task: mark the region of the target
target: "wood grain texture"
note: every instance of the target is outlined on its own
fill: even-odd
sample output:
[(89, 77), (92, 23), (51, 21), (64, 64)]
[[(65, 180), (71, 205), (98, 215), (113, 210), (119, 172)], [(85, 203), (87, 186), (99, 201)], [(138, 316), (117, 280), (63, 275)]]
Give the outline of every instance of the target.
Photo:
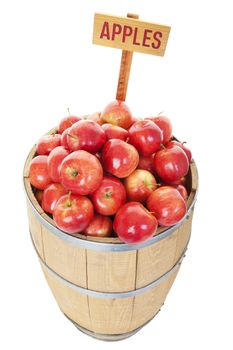
[(189, 219), (184, 221), (183, 225), (178, 229), (178, 232), (176, 242), (176, 247), (173, 261), (173, 265), (178, 261), (189, 241), (190, 240), (192, 223), (193, 214), (193, 210), (190, 212)]
[[(174, 280), (177, 272), (174, 273), (153, 289), (135, 297), (112, 299), (106, 299), (89, 297), (74, 290), (52, 275), (46, 270), (44, 270), (46, 278), (54, 296), (60, 308), (68, 317), (79, 325), (90, 330), (90, 331), (105, 334), (120, 334), (129, 332), (141, 326), (152, 318), (159, 311)], [(80, 251), (76, 251), (77, 247), (63, 242), (43, 227), (44, 259), (49, 267), (65, 278), (78, 285), (99, 291), (106, 291), (119, 292), (131, 290), (139, 287), (136, 283), (143, 272), (139, 267), (139, 261), (137, 255), (140, 256), (140, 251), (126, 252), (119, 253), (99, 252), (87, 250), (85, 255)], [(144, 273), (150, 275), (150, 279), (158, 274), (157, 270), (159, 266), (161, 272), (162, 261), (166, 252), (165, 247), (161, 247), (154, 259), (159, 262), (153, 264), (153, 256), (150, 256), (150, 270)], [(174, 260), (174, 253), (178, 254), (177, 246), (175, 243), (172, 257)]]
[(132, 317), (133, 307), (133, 297), (129, 298), (119, 299), (101, 299), (89, 297), (89, 305), (90, 315), (92, 322), (92, 331), (97, 333), (108, 334), (120, 334), (125, 333), (129, 331)]
[(160, 241), (152, 245), (139, 250), (138, 253), (137, 276), (136, 277), (136, 288), (142, 287), (150, 283), (160, 277), (174, 266), (181, 256), (185, 249), (189, 240), (190, 236), (192, 217), (189, 217), (189, 219), (184, 221), (184, 223), (175, 231), (171, 235)]
[(77, 245), (73, 245), (67, 242), (62, 240), (49, 231), (49, 230), (42, 226), (43, 239), (44, 249), (44, 255), (46, 263), (51, 269), (69, 281), (79, 286), (87, 288), (86, 260), (86, 249), (82, 248)]
[[(94, 20), (93, 43), (99, 45), (115, 48), (117, 48), (128, 51), (132, 51), (160, 56), (164, 55), (170, 31), (170, 27), (168, 26), (157, 24), (140, 20), (133, 19), (125, 17), (118, 17), (110, 15), (100, 14), (95, 14)], [(154, 38), (155, 33), (160, 33), (155, 37)]]
[(64, 284), (63, 284), (53, 276), (44, 268), (41, 263), (41, 266), (49, 286), (56, 300), (59, 307), (68, 317), (81, 326), (88, 329), (92, 329), (90, 316), (89, 311), (89, 307), (88, 298), (85, 294), (78, 293), (71, 288)]
[[(123, 50), (122, 53), (120, 68), (118, 83), (116, 96), (116, 100), (125, 101), (126, 97), (129, 79), (131, 68), (133, 53), (134, 52), (130, 51)], [(138, 15), (131, 14), (127, 14), (128, 19), (129, 18), (138, 19)]]
[(41, 265), (50, 288), (60, 308), (68, 317), (79, 325), (93, 332), (105, 334), (120, 334), (129, 332), (143, 325), (153, 318), (161, 308), (174, 281), (178, 271), (175, 272), (160, 284), (149, 291), (135, 297), (120, 299), (101, 299), (93, 297), (88, 297), (72, 289), (55, 278)]
[(127, 92), (128, 84), (130, 73), (133, 54), (132, 52), (123, 50), (122, 53), (120, 69), (116, 96), (116, 100), (125, 101)]
[(192, 161), (190, 165), (191, 181), (191, 189), (194, 193), (198, 188), (198, 173), (196, 165), (194, 161)]
[(45, 260), (44, 251), (43, 239), (42, 232), (42, 227), (40, 223), (36, 218), (32, 210), (30, 205), (28, 203), (27, 208), (27, 210), (29, 222), (29, 228), (33, 242), (37, 251), (42, 259)]
[(133, 290), (135, 287), (136, 261), (137, 255), (137, 251), (121, 252), (102, 252), (91, 250), (87, 250), (87, 265), (88, 287), (90, 289), (106, 292), (121, 292)]
[(159, 285), (148, 291), (135, 297), (134, 298), (134, 303), (133, 310), (132, 319), (130, 327), (130, 331), (135, 329), (141, 326), (153, 318), (158, 312), (162, 306), (171, 287), (177, 275), (178, 269), (166, 279), (159, 284)]

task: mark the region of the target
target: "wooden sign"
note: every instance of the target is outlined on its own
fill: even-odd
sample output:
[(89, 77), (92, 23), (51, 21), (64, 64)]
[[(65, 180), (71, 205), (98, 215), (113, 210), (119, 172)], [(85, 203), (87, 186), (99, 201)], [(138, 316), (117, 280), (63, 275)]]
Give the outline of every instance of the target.
[[(119, 17), (101, 14), (95, 14), (94, 21), (93, 43), (99, 45), (111, 47), (133, 52), (133, 51), (143, 53), (161, 56), (164, 56), (170, 30), (169, 26), (162, 25), (143, 21), (133, 18)], [(133, 17), (129, 15), (128, 17)]]
[(126, 17), (119, 17), (101, 14), (95, 14), (94, 20), (93, 43), (99, 45), (122, 49), (121, 63), (120, 68), (117, 90), (116, 95), (116, 100), (125, 101), (126, 97), (132, 61), (134, 51), (142, 53), (153, 54), (153, 55), (164, 56), (165, 51), (170, 31), (170, 27), (163, 25), (156, 24), (139, 20), (139, 15), (129, 13)]

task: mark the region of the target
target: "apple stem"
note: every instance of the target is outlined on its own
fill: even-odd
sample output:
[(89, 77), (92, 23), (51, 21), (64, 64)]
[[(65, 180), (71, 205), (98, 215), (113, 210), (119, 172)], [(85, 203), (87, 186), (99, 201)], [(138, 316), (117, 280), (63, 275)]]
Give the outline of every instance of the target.
[(71, 116), (69, 106), (67, 109), (69, 116)]
[(111, 191), (107, 191), (105, 194), (105, 195), (107, 199), (111, 198), (112, 194), (112, 192)]
[(76, 140), (78, 140), (78, 137), (70, 134), (69, 133), (66, 135)]
[(165, 149), (167, 148), (162, 144), (161, 143), (160, 148)]
[(163, 115), (164, 111), (160, 111), (157, 115), (159, 117), (162, 113)]
[(72, 203), (71, 202), (71, 191), (69, 191), (68, 194), (68, 199), (67, 206), (70, 207), (71, 207)]

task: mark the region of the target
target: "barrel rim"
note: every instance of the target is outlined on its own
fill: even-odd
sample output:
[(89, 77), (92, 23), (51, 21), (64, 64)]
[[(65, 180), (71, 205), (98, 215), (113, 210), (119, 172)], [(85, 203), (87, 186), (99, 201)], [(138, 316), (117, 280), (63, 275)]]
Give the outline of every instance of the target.
[(28, 198), (28, 202), (32, 209), (35, 216), (37, 217), (38, 221), (52, 233), (62, 240), (66, 242), (74, 245), (78, 245), (82, 248), (87, 249), (106, 252), (124, 252), (138, 250), (147, 247), (164, 239), (171, 235), (175, 231), (182, 225), (184, 221), (189, 219), (190, 213), (194, 206), (195, 202), (193, 201), (187, 212), (186, 216), (175, 225), (167, 229), (159, 234), (154, 236), (150, 239), (139, 244), (135, 244), (117, 243), (118, 244), (113, 243), (109, 243), (97, 242), (89, 240), (82, 239), (68, 234), (60, 230), (40, 215), (35, 208)]
[(181, 226), (185, 220), (189, 218), (191, 212), (194, 208), (197, 196), (198, 188), (198, 173), (196, 165), (193, 159), (190, 165), (191, 189), (189, 197), (187, 203), (188, 208), (185, 216), (175, 225), (167, 228), (163, 228), (162, 231), (156, 234), (148, 240), (144, 242), (137, 244), (129, 244), (122, 242), (117, 242), (113, 243), (107, 242), (103, 242), (96, 240), (83, 237), (78, 237), (67, 233), (61, 230), (55, 226), (49, 216), (42, 211), (44, 210), (39, 211), (39, 205), (34, 204), (33, 196), (34, 196), (31, 188), (31, 184), (28, 188), (29, 181), (28, 174), (28, 167), (30, 160), (35, 153), (35, 145), (30, 152), (27, 158), (24, 168), (24, 178), (23, 185), (26, 196), (27, 201), (36, 217), (41, 224), (60, 239), (66, 242), (74, 245), (78, 245), (82, 248), (106, 252), (121, 252), (132, 251), (144, 248), (154, 244), (169, 236)]

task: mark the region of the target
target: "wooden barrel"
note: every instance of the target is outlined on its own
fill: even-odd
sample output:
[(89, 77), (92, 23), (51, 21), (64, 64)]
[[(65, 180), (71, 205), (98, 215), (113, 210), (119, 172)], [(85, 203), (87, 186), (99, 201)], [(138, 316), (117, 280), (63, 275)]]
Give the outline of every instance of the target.
[(35, 197), (29, 181), (29, 163), (35, 155), (35, 146), (27, 158), (24, 169), (24, 183), (27, 202), (29, 221), (29, 227), (32, 241), (48, 284), (62, 312), (82, 331), (97, 338), (107, 340), (119, 340), (132, 335), (153, 318), (161, 308), (178, 272), (190, 238), (192, 218), (196, 196), (198, 181), (196, 165), (192, 161), (187, 178), (187, 182), (189, 194), (187, 205), (188, 209), (185, 218), (175, 226), (168, 228), (160, 228), (159, 233), (146, 242), (136, 245), (123, 244), (118, 238), (92, 238), (79, 234), (75, 236), (67, 234), (55, 227), (52, 219), (40, 207)]

